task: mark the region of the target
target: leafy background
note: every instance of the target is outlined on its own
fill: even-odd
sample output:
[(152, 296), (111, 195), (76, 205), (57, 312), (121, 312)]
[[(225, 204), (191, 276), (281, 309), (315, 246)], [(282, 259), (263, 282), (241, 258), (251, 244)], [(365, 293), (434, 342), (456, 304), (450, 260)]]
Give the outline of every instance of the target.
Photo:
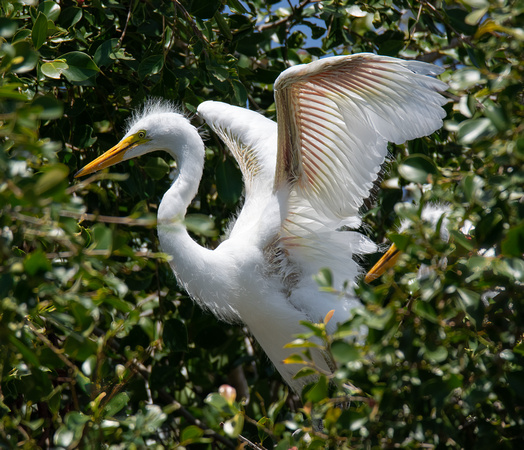
[[(23, 2), (1, 0), (0, 27), (0, 445), (4, 448), (173, 448), (232, 448), (241, 443), (255, 448), (381, 447), (518, 448), (524, 439), (524, 261), (523, 28), (523, 3), (516, 1), (315, 1), (206, 0), (61, 1)], [(155, 218), (160, 198), (169, 185), (172, 162), (155, 153), (81, 180), (73, 180), (75, 171), (121, 139), (126, 118), (149, 97), (165, 97), (193, 113), (200, 102), (210, 99), (245, 105), (274, 117), (272, 83), (288, 65), (308, 62), (320, 56), (365, 51), (433, 62), (447, 69), (441, 78), (449, 84), (446, 125), (430, 137), (391, 148), (391, 159), (378, 191), (365, 212), (364, 232), (378, 242), (393, 241), (405, 251), (396, 269), (369, 286), (360, 281), (358, 291), (367, 309), (327, 337), (322, 324), (309, 325), (303, 338), (315, 334), (323, 338), (340, 367), (330, 384), (325, 376), (303, 393), (302, 404), (286, 388), (258, 346), (240, 326), (225, 325), (199, 310), (177, 286), (156, 239)], [(202, 245), (215, 246), (242, 193), (240, 171), (216, 137), (208, 133), (205, 173), (187, 223)], [(451, 240), (446, 243), (420, 219), (420, 209), (419, 205), (435, 201), (449, 203)], [(370, 329), (366, 341), (358, 345), (344, 339), (365, 324)], [(411, 223), (411, 233), (397, 234), (398, 216)], [(349, 400), (340, 396), (347, 379), (355, 386)], [(307, 349), (297, 342), (297, 359), (307, 363)], [(318, 281), (329, 290), (329, 272), (322, 273)], [(467, 237), (458, 231), (469, 220), (472, 225)], [(416, 278), (421, 263), (429, 274)], [(379, 254), (363, 262), (369, 268)]]

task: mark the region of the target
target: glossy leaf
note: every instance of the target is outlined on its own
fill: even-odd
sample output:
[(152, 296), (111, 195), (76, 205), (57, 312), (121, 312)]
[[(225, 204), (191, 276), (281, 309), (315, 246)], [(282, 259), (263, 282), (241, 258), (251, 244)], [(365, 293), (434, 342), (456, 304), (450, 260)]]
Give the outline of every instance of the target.
[(47, 36), (47, 20), (46, 15), (40, 12), (33, 26), (32, 33), (31, 32), (32, 40), (33, 44), (36, 49), (39, 49), (46, 40)]
[(151, 55), (143, 60), (140, 64), (138, 68), (138, 74), (141, 80), (148, 76), (153, 75), (158, 73), (161, 71), (164, 64), (164, 59), (163, 55)]
[(62, 70), (62, 72), (69, 82), (83, 82), (94, 76), (99, 72), (99, 68), (95, 64), (90, 56), (82, 52), (74, 51), (63, 55), (59, 58), (64, 60), (68, 66), (66, 69)]
[(404, 160), (399, 166), (398, 170), (400, 175), (405, 179), (412, 182), (424, 184), (430, 182), (434, 176), (438, 173), (437, 169), (433, 161), (424, 155), (411, 155)]
[(47, 19), (53, 22), (57, 20), (60, 14), (61, 10), (60, 6), (55, 2), (51, 0), (45, 0), (38, 5), (37, 11), (43, 13)]
[(63, 72), (69, 68), (69, 67), (65, 60), (61, 59), (43, 63), (41, 67), (42, 73), (46, 76), (50, 78), (59, 79)]

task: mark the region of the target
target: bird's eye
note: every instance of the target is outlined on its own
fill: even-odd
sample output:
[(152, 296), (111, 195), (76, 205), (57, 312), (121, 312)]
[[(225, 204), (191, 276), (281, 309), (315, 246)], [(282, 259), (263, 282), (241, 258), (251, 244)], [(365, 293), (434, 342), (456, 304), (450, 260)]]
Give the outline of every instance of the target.
[(142, 139), (145, 138), (146, 134), (146, 132), (144, 131), (139, 131), (138, 134), (138, 138)]

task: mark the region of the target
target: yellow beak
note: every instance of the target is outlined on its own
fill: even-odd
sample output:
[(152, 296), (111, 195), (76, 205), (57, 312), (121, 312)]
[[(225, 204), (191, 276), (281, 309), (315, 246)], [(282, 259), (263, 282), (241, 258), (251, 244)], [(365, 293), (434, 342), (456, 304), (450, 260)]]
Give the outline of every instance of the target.
[(400, 254), (400, 250), (399, 250), (394, 243), (375, 265), (368, 272), (365, 277), (365, 282), (369, 283), (378, 278), (390, 268), (394, 266)]
[(137, 133), (122, 140), (116, 145), (78, 171), (74, 176), (75, 178), (87, 175), (113, 165), (122, 161), (126, 152), (135, 147), (147, 141), (148, 139), (140, 138)]

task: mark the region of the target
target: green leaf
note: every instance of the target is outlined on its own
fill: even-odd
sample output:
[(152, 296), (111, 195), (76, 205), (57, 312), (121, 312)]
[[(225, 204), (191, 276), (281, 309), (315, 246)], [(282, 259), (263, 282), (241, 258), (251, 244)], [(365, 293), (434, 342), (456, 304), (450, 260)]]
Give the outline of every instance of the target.
[(204, 435), (204, 431), (199, 427), (195, 425), (190, 425), (183, 429), (181, 435), (181, 445), (186, 445), (192, 443), (192, 442), (197, 440), (203, 436)]
[(94, 225), (92, 229), (93, 235), (93, 242), (88, 250), (97, 252), (100, 254), (108, 256), (111, 254), (113, 243), (113, 234), (112, 230), (102, 223), (99, 223)]
[(28, 41), (19, 41), (12, 46), (15, 51), (16, 56), (13, 58), (12, 63), (11, 70), (16, 73), (25, 73), (33, 70), (36, 65), (38, 61), (38, 54), (31, 46)]
[(27, 101), (29, 96), (25, 93), (17, 92), (21, 86), (18, 84), (6, 84), (0, 87), (0, 99), (8, 99), (20, 101)]
[(328, 380), (324, 375), (320, 375), (318, 381), (302, 393), (306, 400), (311, 402), (315, 403), (319, 402), (327, 397), (328, 393)]
[(65, 425), (61, 425), (54, 434), (53, 439), (54, 444), (61, 448), (69, 448), (73, 444), (74, 438), (74, 432), (68, 429)]
[(64, 54), (59, 58), (65, 61), (69, 67), (61, 71), (69, 82), (83, 82), (96, 75), (100, 70), (91, 58), (90, 56), (82, 52), (76, 51)]
[(42, 73), (46, 76), (53, 79), (59, 79), (64, 71), (69, 68), (67, 62), (63, 59), (56, 60), (50, 61), (42, 64), (41, 69)]
[(54, 97), (48, 96), (39, 96), (34, 99), (32, 103), (32, 108), (39, 108), (38, 117), (45, 120), (57, 119), (61, 117), (63, 113), (63, 104), (59, 100)]
[(293, 377), (293, 379), (299, 379), (304, 377), (308, 377), (318, 375), (318, 371), (313, 368), (309, 367), (302, 367)]
[(162, 70), (164, 63), (164, 57), (161, 53), (157, 55), (153, 55), (146, 58), (140, 63), (138, 69), (138, 73), (140, 80), (143, 80), (147, 77), (158, 73)]
[(458, 295), (459, 303), (464, 311), (467, 313), (473, 325), (477, 328), (482, 324), (483, 315), (484, 309), (483, 304), (481, 300), (481, 296), (477, 293), (468, 289), (458, 287), (456, 291)]
[(498, 264), (496, 266), (496, 272), (502, 274), (507, 277), (520, 283), (524, 283), (524, 261), (521, 257), (519, 258), (508, 258), (503, 260)]
[(484, 180), (480, 177), (476, 175), (468, 175), (463, 178), (462, 183), (462, 190), (467, 201), (471, 203), (477, 202), (482, 199), (483, 193), (483, 189), (485, 184)]
[(184, 323), (178, 319), (173, 319), (168, 320), (164, 322), (163, 329), (162, 338), (164, 343), (169, 350), (173, 352), (187, 351), (188, 347), (188, 336), (186, 327)]
[(267, 429), (272, 429), (273, 425), (273, 421), (269, 418), (267, 417), (263, 417), (257, 422), (258, 434), (259, 440), (261, 444), (268, 438), (268, 433), (264, 431)]
[(149, 177), (155, 180), (159, 180), (165, 177), (171, 171), (170, 167), (166, 161), (162, 158), (158, 157), (148, 157), (146, 164), (142, 167)]
[(228, 420), (224, 422), (223, 427), (224, 432), (230, 437), (235, 438), (242, 432), (244, 421), (244, 415), (241, 413), (237, 413), (233, 418)]
[(111, 64), (120, 57), (124, 57), (124, 53), (119, 47), (120, 42), (119, 39), (114, 38), (106, 41), (99, 46), (96, 51), (94, 56), (94, 60), (96, 64), (100, 67), (107, 66)]
[(200, 19), (209, 19), (213, 17), (216, 11), (221, 7), (222, 1), (220, 0), (206, 0), (205, 2), (199, 1), (190, 2), (189, 12), (194, 16)]
[(12, 37), (15, 33), (18, 27), (18, 24), (16, 20), (12, 20), (5, 17), (0, 17), (0, 36), (1, 36), (7, 39)]
[(383, 308), (376, 311), (372, 314), (366, 314), (366, 323), (370, 328), (378, 330), (384, 330), (388, 324), (390, 324), (393, 317), (393, 310), (389, 307)]
[(296, 339), (291, 342), (286, 344), (285, 344), (283, 348), (317, 348), (319, 344), (303, 339)]
[(120, 411), (128, 404), (130, 399), (129, 395), (125, 392), (120, 392), (113, 397), (103, 408), (103, 413), (105, 417), (113, 417)]
[(72, 27), (81, 20), (83, 15), (82, 13), (82, 9), (74, 6), (65, 9), (60, 16), (60, 24), (62, 27), (67, 29)]
[(458, 91), (466, 90), (475, 86), (479, 84), (484, 84), (486, 80), (480, 70), (474, 67), (468, 67), (455, 71), (451, 76), (450, 87)]
[(450, 26), (451, 24), (454, 28), (454, 29), (466, 35), (473, 35), (478, 27), (468, 24), (466, 21), (468, 13), (465, 9), (454, 8), (444, 9), (446, 15), (449, 17)]
[(431, 304), (427, 302), (423, 301), (417, 301), (413, 308), (414, 312), (419, 316), (433, 323), (440, 323), (436, 312)]
[(66, 165), (62, 164), (55, 164), (45, 169), (44, 173), (40, 176), (39, 176), (34, 188), (34, 192), (39, 196), (49, 196), (53, 194), (53, 190), (59, 186), (67, 177), (69, 173), (69, 169)]
[(434, 348), (430, 348), (428, 345), (426, 348), (425, 346), (424, 354), (429, 360), (438, 364), (443, 362), (447, 359), (448, 355), (448, 353), (447, 349), (443, 346), (438, 346)]
[(319, 287), (324, 288), (332, 288), (333, 286), (333, 276), (331, 270), (328, 268), (322, 268), (317, 274), (313, 276), (314, 279), (319, 286)]
[(217, 409), (218, 411), (229, 412), (231, 411), (230, 406), (224, 397), (217, 393), (210, 393), (205, 399), (205, 403), (209, 404), (210, 405)]
[(229, 158), (228, 158), (218, 163), (215, 174), (216, 178), (217, 191), (220, 198), (224, 203), (231, 205), (235, 204), (239, 199), (242, 193), (242, 176), (239, 170)]
[(473, 251), (475, 247), (475, 244), (473, 240), (467, 237), (461, 232), (457, 230), (451, 230), (450, 233), (453, 238), (453, 242), (454, 242), (462, 247), (466, 250), (469, 251)]
[(31, 35), (33, 44), (36, 49), (39, 49), (46, 40), (47, 38), (47, 19), (45, 15), (41, 12), (40, 12), (33, 26), (32, 33)]
[(506, 232), (506, 236), (503, 240), (501, 245), (502, 253), (507, 256), (520, 257), (524, 254), (524, 223), (511, 228)]
[(232, 80), (232, 84), (235, 95), (235, 99), (238, 104), (241, 105), (245, 105), (247, 101), (248, 97), (248, 94), (246, 89), (242, 83), (236, 80)]
[(339, 340), (333, 342), (330, 348), (334, 358), (338, 363), (345, 364), (349, 362), (355, 361), (361, 358), (360, 351), (356, 347), (344, 341)]
[(493, 210), (479, 221), (476, 225), (474, 232), (475, 237), (478, 244), (484, 247), (490, 247), (498, 241), (503, 232), (504, 226), (504, 217), (499, 210)]
[(205, 236), (209, 237), (213, 237), (218, 235), (218, 231), (215, 226), (214, 220), (208, 216), (201, 214), (189, 214), (185, 216), (184, 222), (187, 228), (194, 233)]
[(8, 338), (9, 340), (21, 354), (25, 361), (29, 364), (36, 368), (40, 367), (40, 362), (36, 354), (32, 351), (23, 343), (18, 339), (12, 333), (8, 333)]
[(388, 236), (389, 238), (401, 252), (407, 249), (408, 245), (412, 242), (412, 237), (407, 234), (392, 234)]
[(246, 9), (239, 0), (227, 0), (227, 4), (231, 9), (233, 11), (239, 14), (245, 14), (249, 12)]
[(381, 43), (379, 47), (379, 54), (389, 56), (398, 56), (399, 52), (404, 48), (405, 44), (402, 40), (387, 40)]
[(61, 9), (59, 5), (55, 1), (51, 0), (47, 0), (42, 2), (38, 6), (37, 11), (42, 13), (46, 16), (49, 21), (55, 22), (58, 18), (60, 14)]
[(494, 128), (492, 122), (487, 118), (479, 118), (477, 119), (472, 119), (466, 120), (460, 123), (458, 129), (457, 135), (458, 139), (461, 144), (468, 145), (493, 132)]
[(408, 181), (424, 184), (429, 183), (438, 172), (436, 166), (432, 160), (423, 154), (415, 154), (407, 157), (398, 167), (398, 171), (401, 176)]
[(227, 38), (225, 39), (232, 40), (233, 36), (227, 22), (224, 18), (222, 14), (217, 10), (214, 15), (214, 18), (219, 28), (221, 33)]
[(474, 10), (469, 13), (465, 19), (465, 23), (473, 26), (478, 25), (481, 20), (486, 14), (488, 11), (488, 6), (484, 7), (485, 8)]
[(46, 272), (51, 270), (52, 266), (45, 254), (42, 250), (38, 250), (31, 253), (25, 258), (24, 263), (24, 268), (27, 273), (31, 276), (35, 276), (36, 274)]
[(92, 146), (97, 140), (96, 136), (93, 136), (94, 130), (90, 125), (82, 122), (75, 130), (72, 143), (75, 147), (83, 149), (84, 148), (88, 148)]

